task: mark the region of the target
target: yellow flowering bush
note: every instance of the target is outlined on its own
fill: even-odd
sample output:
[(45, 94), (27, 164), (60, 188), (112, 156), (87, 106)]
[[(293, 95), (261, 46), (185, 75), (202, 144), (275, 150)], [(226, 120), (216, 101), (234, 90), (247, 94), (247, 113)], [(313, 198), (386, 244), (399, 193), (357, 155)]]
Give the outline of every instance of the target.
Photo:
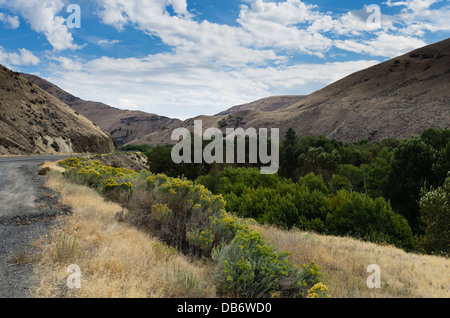
[(235, 216), (225, 212), (226, 203), (222, 195), (215, 195), (202, 185), (183, 178), (173, 178), (163, 174), (153, 174), (145, 169), (138, 173), (133, 170), (102, 165), (96, 160), (92, 161), (82, 158), (69, 158), (59, 163), (66, 168), (64, 175), (74, 181), (95, 188), (112, 200), (119, 200), (131, 212), (122, 220), (144, 227), (160, 238), (160, 240), (188, 254), (211, 258), (218, 266), (217, 284), (219, 293), (230, 296), (249, 297), (321, 297), (326, 296), (326, 286), (320, 284), (320, 268), (313, 262), (300, 268), (291, 264), (289, 260), (289, 253), (276, 251), (274, 247), (266, 244), (261, 235), (247, 226)]
[[(260, 298), (271, 297), (305, 297), (309, 288), (319, 282), (321, 274), (317, 271), (317, 267), (314, 262), (304, 266), (303, 270), (299, 267), (293, 265), (289, 260), (289, 253), (285, 252), (277, 252), (273, 246), (267, 245), (261, 235), (257, 232), (246, 227), (242, 226), (237, 232), (234, 238), (229, 244), (223, 245), (213, 253), (213, 258), (216, 262), (219, 270), (218, 281), (218, 290), (220, 294), (231, 295), (237, 297), (256, 297)], [(313, 290), (319, 295), (319, 290)]]
[(168, 224), (173, 214), (172, 210), (165, 204), (156, 204), (151, 207), (150, 218), (153, 220), (164, 223)]
[(115, 200), (119, 199), (123, 193), (128, 198), (130, 197), (134, 189), (134, 183), (139, 175), (133, 170), (102, 165), (96, 160), (92, 161), (92, 162), (84, 158), (69, 158), (59, 162), (67, 170), (63, 173), (73, 181), (78, 183), (83, 184), (96, 188), (103, 193), (109, 198)]
[(315, 284), (312, 288), (308, 290), (308, 294), (307, 298), (329, 298), (331, 297), (327, 295), (328, 288), (326, 286), (319, 282), (320, 283)]
[(236, 221), (226, 214), (225, 209), (225, 201), (221, 195), (214, 195), (207, 189), (203, 185), (199, 185), (189, 180), (169, 177), (163, 174), (149, 175), (146, 179), (145, 185), (153, 200), (160, 204), (164, 204), (174, 212), (169, 224), (163, 224), (157, 221), (148, 222), (147, 225), (163, 239), (167, 243), (174, 245), (188, 253), (205, 256), (209, 256), (214, 248), (224, 242), (228, 242), (234, 237)]

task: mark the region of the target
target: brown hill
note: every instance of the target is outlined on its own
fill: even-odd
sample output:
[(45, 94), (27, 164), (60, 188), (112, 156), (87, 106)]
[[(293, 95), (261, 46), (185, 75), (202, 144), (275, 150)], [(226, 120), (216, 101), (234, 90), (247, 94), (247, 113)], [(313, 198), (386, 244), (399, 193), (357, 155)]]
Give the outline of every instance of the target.
[[(321, 135), (347, 142), (353, 142), (365, 139), (372, 141), (379, 141), (385, 138), (405, 138), (431, 127), (442, 129), (450, 129), (450, 39), (423, 47), (385, 62), (352, 74), (286, 107), (281, 107), (273, 111), (257, 111), (253, 110), (239, 111), (227, 115), (215, 116), (201, 116), (184, 121), (180, 126), (192, 129), (193, 119), (203, 119), (203, 128), (216, 127), (223, 129), (230, 127), (279, 128), (281, 137), (291, 126), (299, 136), (312, 135)], [(171, 143), (170, 134), (173, 127), (167, 131), (152, 134), (132, 143), (166, 144)]]
[(450, 39), (427, 46), (353, 74), (330, 85), (310, 95), (301, 101), (287, 108), (274, 113), (269, 116), (261, 114), (253, 121), (248, 121), (248, 125), (279, 127), (285, 132), (290, 126), (300, 135), (315, 134), (322, 134), (329, 137), (345, 141), (354, 141), (365, 139), (372, 141), (378, 141), (387, 137), (405, 138), (431, 127), (443, 129), (450, 128)]
[(268, 97), (249, 103), (232, 107), (215, 115), (217, 116), (226, 115), (234, 113), (240, 111), (245, 111), (249, 110), (256, 111), (262, 111), (266, 112), (273, 111), (280, 109), (286, 108), (293, 104), (295, 104), (307, 96), (303, 95), (286, 95), (284, 96), (276, 96)]
[(102, 130), (83, 116), (79, 114), (58, 99), (28, 81), (17, 73), (10, 70), (0, 65), (0, 155), (13, 154), (37, 154), (42, 153), (51, 154), (86, 153), (102, 153), (114, 151), (115, 145), (110, 135)]
[(20, 74), (34, 84), (40, 87), (68, 105), (76, 111), (80, 113), (106, 131), (109, 132), (119, 145), (124, 144), (151, 133), (164, 130), (173, 125), (179, 124), (182, 121), (141, 111), (122, 110), (99, 102), (87, 101), (74, 96), (55, 85), (37, 76), (29, 74)]

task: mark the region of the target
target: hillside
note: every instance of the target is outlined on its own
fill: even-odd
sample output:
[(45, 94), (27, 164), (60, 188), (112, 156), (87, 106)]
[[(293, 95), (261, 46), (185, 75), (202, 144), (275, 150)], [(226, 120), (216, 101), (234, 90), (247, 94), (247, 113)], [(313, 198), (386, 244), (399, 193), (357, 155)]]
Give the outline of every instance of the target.
[(110, 135), (102, 130), (90, 121), (53, 96), (29, 82), (18, 74), (0, 65), (0, 155), (15, 154), (13, 155), (45, 153), (49, 154), (84, 153), (88, 152), (97, 153), (104, 153), (114, 151), (115, 145)]
[(74, 96), (55, 85), (37, 76), (29, 74), (21, 74), (21, 76), (38, 86), (68, 105), (73, 109), (92, 121), (109, 133), (116, 140), (119, 145), (122, 145), (143, 136), (157, 131), (161, 131), (173, 125), (179, 124), (180, 120), (148, 113), (141, 111), (122, 110), (99, 102), (87, 101)]
[(216, 116), (227, 115), (240, 111), (246, 111), (250, 110), (253, 111), (259, 111), (268, 112), (281, 109), (286, 108), (298, 102), (307, 96), (301, 95), (286, 95), (284, 96), (274, 96), (265, 98), (249, 103), (232, 107), (228, 109), (217, 114)]
[[(223, 131), (228, 127), (279, 128), (281, 137), (291, 126), (299, 136), (312, 135), (323, 135), (346, 142), (352, 142), (364, 139), (375, 142), (390, 137), (401, 139), (419, 133), (428, 128), (450, 129), (450, 46), (450, 39), (424, 47), (385, 62), (352, 74), (286, 107), (281, 107), (273, 111), (239, 110), (231, 113), (223, 112), (215, 116), (201, 116), (184, 121), (178, 126), (192, 129), (194, 119), (203, 119), (203, 127), (220, 127)], [(165, 144), (172, 143), (169, 130), (150, 134), (133, 143)]]
[(314, 135), (321, 134), (340, 140), (349, 142), (364, 139), (375, 141), (390, 137), (405, 138), (431, 127), (442, 129), (450, 128), (450, 92), (448, 88), (450, 84), (450, 39), (427, 46), (353, 74), (330, 85), (310, 95), (301, 101), (287, 108), (268, 115), (263, 113), (259, 114), (256, 119), (248, 122), (248, 126), (279, 127), (285, 132), (290, 126), (300, 135)]

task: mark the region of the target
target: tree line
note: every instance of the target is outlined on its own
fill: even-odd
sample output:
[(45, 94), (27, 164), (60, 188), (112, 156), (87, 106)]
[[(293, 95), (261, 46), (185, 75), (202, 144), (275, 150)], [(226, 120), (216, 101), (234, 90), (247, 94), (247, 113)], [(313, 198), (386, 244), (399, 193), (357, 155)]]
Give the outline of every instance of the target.
[[(407, 249), (430, 253), (449, 254), (449, 212), (448, 173), (450, 169), (450, 131), (431, 128), (420, 134), (401, 140), (391, 138), (375, 143), (364, 140), (353, 143), (346, 143), (322, 136), (297, 136), (293, 130), (289, 129), (280, 143), (280, 166), (277, 174), (265, 176), (259, 173), (260, 163), (219, 164), (213, 163), (174, 164), (171, 159), (171, 146), (124, 146), (122, 150), (136, 150), (144, 152), (149, 160), (149, 169), (155, 173), (163, 173), (173, 177), (182, 176), (205, 185), (214, 193), (224, 195), (228, 210), (242, 216), (254, 218), (261, 222), (270, 223), (287, 228), (293, 227), (336, 235), (349, 235), (377, 242), (384, 241)], [(440, 228), (440, 238), (431, 227)]]

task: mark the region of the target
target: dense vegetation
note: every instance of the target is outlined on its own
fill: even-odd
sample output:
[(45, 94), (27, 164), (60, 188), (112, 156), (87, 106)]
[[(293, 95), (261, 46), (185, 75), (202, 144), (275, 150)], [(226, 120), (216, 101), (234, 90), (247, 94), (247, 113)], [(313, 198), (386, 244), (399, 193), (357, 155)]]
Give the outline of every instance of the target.
[(65, 169), (64, 175), (74, 182), (87, 185), (94, 188), (107, 197), (123, 205), (130, 212), (118, 216), (119, 220), (128, 222), (138, 226), (158, 237), (164, 242), (189, 255), (209, 259), (217, 265), (216, 273), (217, 290), (220, 295), (242, 297), (327, 297), (327, 289), (321, 282), (320, 267), (312, 261), (302, 268), (295, 266), (290, 262), (288, 253), (278, 251), (272, 246), (267, 244), (261, 235), (236, 217), (226, 212), (223, 196), (213, 194), (203, 186), (189, 180), (169, 177), (163, 174), (154, 174), (144, 169), (138, 173), (133, 170), (102, 165), (98, 160), (70, 158), (59, 162)]
[(365, 140), (355, 143), (344, 143), (321, 136), (298, 137), (290, 128), (280, 144), (280, 168), (277, 175), (264, 176), (251, 167), (259, 167), (260, 163), (254, 164), (174, 164), (171, 159), (171, 146), (150, 147), (145, 145), (138, 149), (131, 147), (127, 150), (144, 150), (149, 159), (149, 169), (155, 173), (164, 173), (171, 177), (183, 176), (204, 185), (215, 194), (222, 194), (227, 202), (227, 210), (242, 216), (254, 218), (261, 222), (272, 223), (284, 228), (296, 227), (328, 234), (353, 236), (376, 242), (384, 241), (410, 250), (419, 250), (431, 253), (449, 254), (449, 235), (444, 235), (443, 242), (432, 244), (436, 240), (428, 238), (433, 232), (430, 227), (430, 205), (440, 204), (441, 215), (447, 216), (439, 219), (440, 231), (449, 232), (448, 212), (443, 199), (431, 201), (429, 193), (448, 193), (448, 187), (444, 182), (450, 169), (450, 131), (431, 128), (416, 136), (404, 140), (388, 139), (373, 144)]

